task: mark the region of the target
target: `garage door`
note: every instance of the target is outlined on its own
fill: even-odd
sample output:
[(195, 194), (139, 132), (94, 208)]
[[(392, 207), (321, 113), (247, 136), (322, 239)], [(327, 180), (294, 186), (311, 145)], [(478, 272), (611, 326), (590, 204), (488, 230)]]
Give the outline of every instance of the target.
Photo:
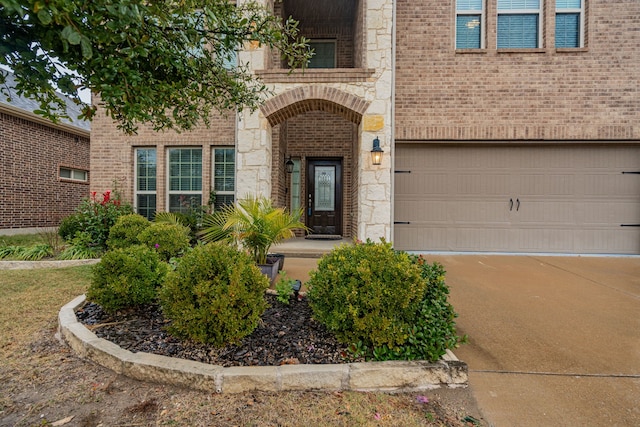
[(413, 144), (397, 144), (396, 151), (394, 244), (398, 249), (413, 250), (469, 251), (639, 254), (640, 247), (640, 148), (625, 146), (590, 146), (586, 145), (522, 147), (489, 146), (479, 147), (462, 146), (454, 147)]

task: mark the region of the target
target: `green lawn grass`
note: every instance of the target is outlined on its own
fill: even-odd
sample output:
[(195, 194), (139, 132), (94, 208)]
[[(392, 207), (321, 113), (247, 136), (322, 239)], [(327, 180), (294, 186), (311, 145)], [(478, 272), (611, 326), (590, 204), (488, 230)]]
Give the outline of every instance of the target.
[(32, 246), (37, 244), (41, 244), (48, 243), (45, 237), (45, 233), (29, 234), (7, 235), (0, 235), (0, 247), (5, 246), (26, 246), (24, 247)]

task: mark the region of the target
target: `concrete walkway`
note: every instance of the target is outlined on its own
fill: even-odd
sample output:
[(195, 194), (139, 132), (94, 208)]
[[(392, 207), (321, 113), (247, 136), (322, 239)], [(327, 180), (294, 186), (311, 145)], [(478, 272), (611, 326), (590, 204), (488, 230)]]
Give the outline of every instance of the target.
[(459, 332), (468, 335), (470, 342), (455, 351), (456, 356), (469, 365), (469, 382), (481, 410), (487, 420), (496, 426), (640, 426), (640, 258), (447, 255), (426, 255), (427, 260), (441, 262), (447, 271), (447, 281), (451, 290), (451, 301), (459, 314), (458, 322)]

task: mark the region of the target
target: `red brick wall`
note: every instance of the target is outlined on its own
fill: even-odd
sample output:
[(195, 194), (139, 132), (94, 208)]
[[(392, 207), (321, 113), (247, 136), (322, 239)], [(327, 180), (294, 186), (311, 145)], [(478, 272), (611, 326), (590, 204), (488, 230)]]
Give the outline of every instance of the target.
[[(289, 204), (289, 196), (284, 192), (289, 179), (284, 173), (284, 155), (301, 158), (302, 189), (303, 195), (306, 194), (306, 161), (310, 158), (328, 157), (342, 158), (343, 190), (343, 236), (348, 237), (352, 236), (356, 221), (357, 211), (352, 199), (357, 177), (355, 170), (354, 156), (357, 146), (357, 126), (339, 115), (320, 111), (311, 111), (296, 116), (275, 127), (273, 132), (274, 150), (274, 168), (273, 176), (279, 178), (274, 183), (273, 196), (281, 201), (286, 200), (285, 206)], [(306, 201), (306, 196), (301, 198)]]
[(137, 135), (129, 136), (118, 130), (115, 123), (105, 114), (104, 110), (99, 109), (92, 126), (91, 172), (92, 170), (91, 189), (100, 193), (113, 187), (115, 180), (127, 202), (133, 202), (134, 178), (134, 149), (138, 147), (157, 147), (157, 202), (158, 210), (165, 210), (166, 202), (166, 148), (180, 146), (201, 147), (203, 151), (203, 202), (207, 201), (211, 186), (211, 148), (215, 146), (235, 146), (235, 112), (225, 117), (219, 116), (211, 118), (211, 128), (201, 127), (189, 132), (177, 133), (173, 131), (155, 132), (147, 127), (141, 127)]
[(89, 171), (89, 139), (4, 113), (0, 113), (0, 229), (13, 228), (48, 227), (57, 226), (62, 218), (74, 212), (81, 200), (89, 195), (89, 184), (59, 179), (59, 166)]
[[(362, 63), (361, 58), (356, 58), (361, 52), (362, 37), (358, 33), (362, 27), (361, 14), (361, 4), (358, 4), (356, 22), (352, 22), (345, 20), (337, 21), (319, 20), (313, 23), (306, 23), (301, 21), (299, 25), (300, 34), (308, 39), (319, 39), (336, 40), (336, 68), (351, 68)], [(275, 68), (287, 68), (286, 62), (282, 61), (277, 51), (273, 51), (269, 58), (270, 62), (269, 65), (277, 64)], [(273, 7), (273, 14), (287, 20), (288, 16), (284, 10), (282, 3), (276, 2)]]
[(486, 49), (476, 53), (455, 52), (455, 0), (397, 0), (396, 139), (403, 140), (618, 140), (640, 139), (640, 31), (640, 0), (587, 1), (585, 49), (555, 50), (554, 0), (547, 0), (544, 15), (544, 48), (509, 52), (496, 50), (496, 0), (487, 0)]

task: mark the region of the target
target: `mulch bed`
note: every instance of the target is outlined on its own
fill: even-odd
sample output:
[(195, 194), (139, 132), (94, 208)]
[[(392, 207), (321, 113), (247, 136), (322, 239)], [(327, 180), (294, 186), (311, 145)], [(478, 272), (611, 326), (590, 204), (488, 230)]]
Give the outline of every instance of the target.
[(209, 345), (183, 340), (169, 335), (165, 329), (169, 322), (163, 316), (159, 305), (150, 305), (113, 314), (105, 313), (98, 304), (88, 303), (76, 310), (77, 319), (83, 323), (99, 337), (110, 341), (129, 351), (136, 352), (144, 352), (224, 366), (274, 366), (286, 364), (328, 364), (345, 363), (354, 361), (347, 352), (347, 346), (342, 344), (322, 325), (312, 318), (312, 311), (306, 300), (298, 301), (292, 300), (289, 305), (282, 304), (272, 295), (266, 295), (269, 306), (261, 318), (260, 324), (252, 334), (246, 337), (238, 344), (219, 348)]

